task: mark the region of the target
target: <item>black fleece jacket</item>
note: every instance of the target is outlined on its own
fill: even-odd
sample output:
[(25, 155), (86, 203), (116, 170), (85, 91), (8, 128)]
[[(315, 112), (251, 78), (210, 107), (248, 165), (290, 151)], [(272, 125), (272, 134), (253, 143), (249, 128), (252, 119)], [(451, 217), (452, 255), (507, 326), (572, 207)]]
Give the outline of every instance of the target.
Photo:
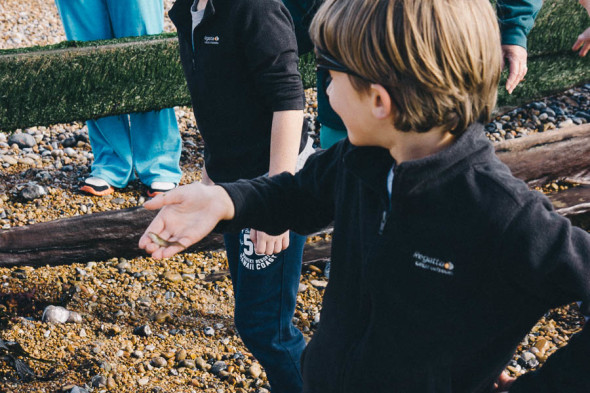
[(304, 98), (301, 78), (297, 68), (298, 62), (297, 47), (292, 19), (284, 5), (279, 0), (209, 0), (202, 21), (191, 35), (192, 23), (190, 10), (193, 0), (178, 0), (169, 12), (170, 18), (177, 27), (181, 60), (190, 93), (197, 124), (205, 142), (205, 164), (209, 176), (214, 182), (233, 181), (242, 178), (253, 178), (269, 171), (269, 162), (272, 118), (274, 112), (288, 110), (303, 110)]
[[(426, 158), (396, 165), (391, 204), (386, 191), (386, 177), (394, 161), (385, 148), (355, 147), (345, 140), (311, 157), (304, 168), (294, 176), (287, 174), (223, 185), (235, 203), (236, 216), (229, 226), (254, 228), (277, 234), (288, 228), (306, 234), (334, 222), (330, 281), (324, 295), (320, 325), (304, 354), (302, 364), (305, 392), (330, 392), (468, 393), (488, 392), (514, 352), (517, 344), (548, 309), (578, 300), (590, 301), (590, 235), (554, 212), (548, 199), (511, 175), (509, 169), (498, 160), (479, 123), (471, 127), (450, 148)], [(518, 378), (510, 393), (581, 393), (590, 391), (590, 330), (588, 326), (550, 358), (541, 369)]]

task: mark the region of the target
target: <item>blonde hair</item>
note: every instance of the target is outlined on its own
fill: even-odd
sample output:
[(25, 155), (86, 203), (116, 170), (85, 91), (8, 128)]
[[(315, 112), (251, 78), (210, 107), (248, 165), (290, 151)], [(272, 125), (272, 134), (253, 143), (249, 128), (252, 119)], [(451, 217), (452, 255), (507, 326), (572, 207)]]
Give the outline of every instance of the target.
[(488, 0), (326, 0), (317, 13), (311, 24), (310, 33), (317, 52), (329, 54), (363, 79), (349, 75), (352, 85), (358, 90), (366, 90), (370, 87), (369, 81), (382, 85), (390, 94), (395, 107), (394, 126), (399, 130), (424, 132), (441, 125), (455, 134), (459, 134), (475, 121), (488, 122), (496, 103), (497, 90), (501, 69), (501, 56), (500, 35), (495, 14)]

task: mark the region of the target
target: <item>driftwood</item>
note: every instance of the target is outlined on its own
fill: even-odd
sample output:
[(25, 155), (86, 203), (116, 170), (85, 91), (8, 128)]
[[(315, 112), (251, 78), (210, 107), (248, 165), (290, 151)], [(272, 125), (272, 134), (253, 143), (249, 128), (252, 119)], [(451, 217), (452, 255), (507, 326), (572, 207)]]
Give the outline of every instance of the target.
[[(146, 255), (137, 245), (139, 238), (156, 213), (140, 207), (92, 214), (10, 229), (0, 232), (0, 266), (30, 265), (34, 266), (53, 265), (105, 260), (114, 257), (129, 258)], [(590, 123), (558, 131), (541, 133), (496, 144), (497, 154), (511, 169), (516, 176), (526, 181), (532, 186), (558, 179), (568, 179), (590, 184), (588, 172), (590, 165)], [(590, 187), (577, 187), (549, 195), (558, 212), (572, 220), (575, 224), (588, 227), (590, 223)], [(312, 263), (329, 258), (330, 242), (307, 243), (304, 253), (304, 262)], [(184, 252), (219, 249), (223, 247), (222, 235), (212, 234)]]
[[(138, 240), (154, 217), (156, 212), (139, 207), (85, 215), (22, 227), (18, 227), (0, 232), (0, 266), (28, 265), (32, 266), (53, 265), (105, 260), (114, 257), (131, 258), (146, 254), (138, 246)], [(220, 248), (223, 244), (222, 236), (218, 234), (211, 234), (194, 246), (185, 251), (190, 252)]]
[(555, 179), (567, 179), (584, 183), (590, 181), (590, 124), (579, 125), (559, 130), (535, 134), (522, 138), (504, 141), (496, 144), (496, 152), (498, 156), (511, 170), (515, 176), (525, 181), (531, 186), (543, 185)]

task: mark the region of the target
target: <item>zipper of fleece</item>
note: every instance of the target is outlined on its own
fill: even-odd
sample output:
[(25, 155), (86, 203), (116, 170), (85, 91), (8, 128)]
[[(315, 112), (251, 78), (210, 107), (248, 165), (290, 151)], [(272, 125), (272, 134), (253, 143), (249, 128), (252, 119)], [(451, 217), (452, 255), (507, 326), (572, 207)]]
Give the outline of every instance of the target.
[[(368, 316), (367, 316), (365, 325), (360, 329), (361, 331), (356, 341), (351, 347), (344, 358), (343, 364), (339, 379), (340, 381), (340, 392), (345, 392), (348, 390), (345, 384), (347, 380), (346, 377), (352, 368), (352, 361), (361, 341), (366, 335), (371, 319), (371, 309), (372, 311), (370, 296), (367, 289), (361, 293), (367, 297), (365, 308), (370, 311)], [(387, 202), (382, 204), (381, 218), (377, 230), (377, 234), (378, 238), (370, 252), (367, 254), (366, 261), (370, 260), (374, 250), (378, 249), (381, 245), (385, 228), (391, 215), (394, 197), (396, 190), (395, 184), (398, 174), (396, 173), (397, 167), (394, 170), (394, 176), (391, 199), (385, 193), (385, 197), (380, 199)], [(360, 270), (363, 272), (364, 268)]]

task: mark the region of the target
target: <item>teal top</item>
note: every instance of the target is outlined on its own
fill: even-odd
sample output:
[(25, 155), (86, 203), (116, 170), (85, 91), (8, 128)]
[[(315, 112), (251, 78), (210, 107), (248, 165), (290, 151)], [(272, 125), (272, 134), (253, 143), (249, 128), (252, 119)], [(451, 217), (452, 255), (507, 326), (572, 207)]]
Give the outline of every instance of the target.
[(527, 48), (527, 36), (533, 27), (535, 19), (542, 5), (542, 0), (498, 0), (496, 5), (501, 34), (501, 40), (503, 45), (516, 45)]

